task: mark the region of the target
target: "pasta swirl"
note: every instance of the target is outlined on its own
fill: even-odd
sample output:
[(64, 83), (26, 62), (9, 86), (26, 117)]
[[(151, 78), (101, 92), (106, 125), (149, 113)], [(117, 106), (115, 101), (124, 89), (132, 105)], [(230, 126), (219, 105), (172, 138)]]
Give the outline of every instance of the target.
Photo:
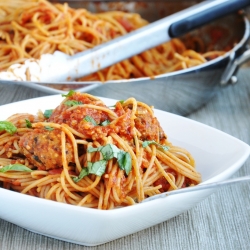
[(61, 104), (52, 110), (46, 110), (43, 114), (40, 110), (36, 116), (27, 113), (11, 115), (6, 121), (0, 122), (0, 167), (0, 187), (42, 198), (74, 205), (102, 209), (111, 209), (122, 206), (132, 205), (142, 201), (146, 198), (164, 192), (195, 185), (201, 182), (201, 176), (195, 167), (195, 162), (192, 156), (187, 150), (172, 145), (168, 140), (166, 135), (155, 116), (152, 108), (146, 104), (138, 101), (134, 98), (130, 98), (123, 102), (117, 102), (114, 107), (108, 107), (100, 100), (92, 95), (70, 91)]

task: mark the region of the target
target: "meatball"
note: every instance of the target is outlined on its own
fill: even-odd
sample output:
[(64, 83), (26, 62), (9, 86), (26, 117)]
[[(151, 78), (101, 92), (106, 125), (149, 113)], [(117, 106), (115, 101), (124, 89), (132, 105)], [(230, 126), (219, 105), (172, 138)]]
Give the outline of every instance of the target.
[[(66, 124), (77, 131), (83, 134), (86, 138), (91, 139), (97, 139), (95, 138), (106, 136), (108, 132), (106, 127), (97, 126), (101, 124), (101, 123), (110, 119), (107, 113), (101, 110), (84, 106), (84, 104), (91, 104), (93, 105), (107, 108), (100, 100), (96, 100), (92, 99), (87, 95), (81, 93), (76, 92), (72, 96), (68, 98), (68, 101), (74, 101), (80, 103), (73, 108), (67, 105), (67, 102), (60, 105), (54, 110), (51, 116), (47, 121), (62, 124)], [(96, 124), (94, 124), (85, 120), (86, 117), (91, 117)]]
[(93, 99), (91, 99), (87, 94), (77, 92), (68, 98), (68, 101), (74, 101), (78, 103), (83, 105), (79, 107), (77, 104), (75, 109), (71, 109), (66, 103), (63, 103), (56, 108), (53, 112), (51, 116), (48, 120), (50, 122), (54, 122), (60, 124), (65, 123), (74, 128), (77, 129), (77, 124), (83, 119), (87, 116), (91, 116), (95, 121), (98, 124), (108, 119), (108, 115), (105, 112), (91, 108), (86, 108), (85, 109), (84, 104), (91, 104), (93, 105), (107, 108), (108, 107), (104, 105), (102, 101)]
[[(27, 133), (23, 135), (20, 139), (19, 144), (21, 151), (28, 159), (34, 166), (41, 170), (48, 170), (57, 168), (61, 168), (63, 164), (62, 162), (61, 143), (61, 130), (55, 129), (50, 131), (43, 129), (35, 129), (35, 130)], [(67, 163), (74, 162), (74, 158), (72, 145), (66, 140), (66, 157)]]
[[(111, 115), (104, 110), (98, 108), (101, 107), (108, 109), (108, 108), (101, 100), (92, 98), (90, 95), (76, 92), (72, 96), (68, 97), (66, 101), (62, 103), (54, 110), (52, 114), (48, 120), (50, 122), (61, 124), (66, 124), (70, 127), (82, 134), (86, 139), (91, 140), (100, 140), (105, 137), (109, 136), (112, 133), (117, 133), (120, 137), (125, 137), (129, 140), (133, 138), (133, 129), (134, 125), (131, 116), (131, 110), (124, 111), (120, 103), (117, 102), (113, 115)], [(68, 106), (67, 101), (74, 101), (77, 105), (72, 106)], [(89, 106), (84, 104), (90, 104), (98, 107)], [(113, 119), (116, 119), (116, 122), (112, 124)], [(91, 121), (87, 119), (85, 117), (91, 118)]]

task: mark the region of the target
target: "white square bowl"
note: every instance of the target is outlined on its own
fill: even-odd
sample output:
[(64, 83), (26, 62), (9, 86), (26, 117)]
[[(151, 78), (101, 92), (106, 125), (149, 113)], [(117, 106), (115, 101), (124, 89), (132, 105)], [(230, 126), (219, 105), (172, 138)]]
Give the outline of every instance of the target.
[[(83, 245), (92, 246), (102, 244), (136, 232), (160, 223), (180, 214), (196, 205), (215, 191), (216, 189), (205, 190), (171, 196), (127, 207), (106, 211), (89, 208), (79, 207), (29, 196), (0, 188), (0, 198), (1, 202), (0, 213), (0, 218), (37, 233), (66, 241)], [(250, 152), (250, 147), (245, 143), (218, 130), (186, 118), (158, 110), (155, 110), (155, 114), (160, 122), (169, 139), (173, 144), (187, 149), (194, 157), (196, 161), (197, 170), (202, 174), (203, 183), (222, 181), (228, 178), (242, 166), (249, 156)], [(60, 95), (32, 99), (6, 105), (0, 106), (0, 120), (4, 120), (14, 113), (27, 112), (32, 114), (36, 114), (38, 110), (52, 109), (59, 105), (62, 99)], [(113, 105), (116, 101), (111, 99), (101, 98), (107, 105)]]

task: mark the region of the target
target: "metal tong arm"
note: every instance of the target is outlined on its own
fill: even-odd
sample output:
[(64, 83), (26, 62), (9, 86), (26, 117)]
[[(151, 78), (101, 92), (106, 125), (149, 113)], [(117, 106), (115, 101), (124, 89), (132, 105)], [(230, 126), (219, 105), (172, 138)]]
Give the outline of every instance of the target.
[[(250, 5), (250, 0), (213, 0), (211, 1), (206, 1), (154, 22), (146, 26), (120, 37), (119, 37), (104, 44), (99, 45), (94, 48), (79, 53), (71, 57), (67, 58), (67, 64), (64, 60), (61, 65), (51, 65), (49, 70), (52, 74), (48, 74), (40, 81), (66, 81), (82, 77), (103, 69), (115, 63), (119, 62), (165, 42), (174, 37), (179, 36), (197, 27), (230, 13)], [(61, 71), (57, 71), (59, 67)]]

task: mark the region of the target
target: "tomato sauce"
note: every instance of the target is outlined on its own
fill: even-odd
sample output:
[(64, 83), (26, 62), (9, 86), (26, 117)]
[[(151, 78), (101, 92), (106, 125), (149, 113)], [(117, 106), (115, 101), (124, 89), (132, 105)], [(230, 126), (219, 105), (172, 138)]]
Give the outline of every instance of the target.
[[(116, 105), (115, 111), (119, 117), (115, 124), (109, 124), (104, 126), (100, 125), (105, 121), (110, 120), (109, 115), (105, 111), (92, 108), (84, 107), (84, 104), (90, 104), (107, 108), (103, 103), (98, 100), (92, 100), (87, 96), (83, 94), (78, 93), (74, 93), (68, 100), (73, 100), (79, 102), (83, 104), (78, 107), (71, 109), (66, 105), (62, 104), (55, 109), (48, 121), (53, 122), (60, 124), (64, 123), (68, 125), (77, 131), (81, 133), (88, 139), (96, 140), (100, 138), (106, 137), (112, 133), (116, 133), (130, 140), (133, 138), (133, 133), (132, 131), (134, 126), (133, 122), (131, 118), (131, 110), (124, 111), (119, 101)], [(94, 124), (85, 120), (86, 116), (93, 118), (96, 124)]]

